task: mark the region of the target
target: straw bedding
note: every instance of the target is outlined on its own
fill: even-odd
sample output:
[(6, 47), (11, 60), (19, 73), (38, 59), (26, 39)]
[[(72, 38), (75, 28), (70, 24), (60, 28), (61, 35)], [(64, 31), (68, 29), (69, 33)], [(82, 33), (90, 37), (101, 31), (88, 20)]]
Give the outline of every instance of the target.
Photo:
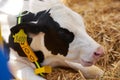
[[(88, 34), (104, 47), (105, 51), (105, 56), (101, 58), (97, 64), (96, 65), (103, 69), (105, 72), (105, 74), (99, 79), (104, 80), (120, 80), (120, 0), (62, 0), (66, 5), (83, 16), (86, 27)], [(54, 68), (52, 73), (46, 75), (47, 80), (86, 80), (80, 71), (78, 72), (75, 71), (71, 69), (65, 68)]]

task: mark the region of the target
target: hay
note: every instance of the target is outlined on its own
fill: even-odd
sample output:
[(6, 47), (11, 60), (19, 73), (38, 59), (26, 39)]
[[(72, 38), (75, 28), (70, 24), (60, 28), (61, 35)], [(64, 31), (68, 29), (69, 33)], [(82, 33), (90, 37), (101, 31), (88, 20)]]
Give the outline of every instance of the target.
[(83, 79), (81, 80), (86, 80), (80, 71), (78, 72), (75, 71), (69, 68), (64, 68), (66, 67), (62, 68), (53, 68), (53, 69), (52, 73), (46, 75), (45, 78), (48, 80), (78, 80)]
[[(105, 52), (105, 56), (101, 58), (99, 62), (96, 65), (100, 66), (105, 72), (104, 76), (100, 79), (103, 80), (119, 80), (120, 78), (120, 0), (62, 0), (66, 5), (83, 16), (84, 18), (86, 27), (89, 35), (93, 37), (97, 42), (104, 46)], [(53, 72), (52, 73), (47, 75), (46, 78), (49, 80), (85, 80), (83, 76), (81, 76), (81, 73), (77, 72), (75, 72), (72, 70), (61, 68), (55, 68)], [(54, 76), (55, 74), (55, 78)]]

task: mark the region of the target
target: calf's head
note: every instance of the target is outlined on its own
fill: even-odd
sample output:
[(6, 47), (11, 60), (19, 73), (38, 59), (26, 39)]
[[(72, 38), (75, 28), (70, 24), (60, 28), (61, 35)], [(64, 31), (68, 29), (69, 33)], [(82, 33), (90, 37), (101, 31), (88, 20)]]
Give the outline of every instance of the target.
[[(100, 57), (102, 54), (103, 56), (103, 50), (101, 46), (88, 35), (85, 29), (83, 21), (81, 17), (81, 16), (74, 12), (69, 9), (64, 8), (66, 9), (64, 10), (63, 8), (63, 12), (60, 12), (56, 10), (56, 12), (53, 10), (52, 9), (48, 11), (43, 11), (39, 12), (36, 14), (30, 13), (22, 18), (23, 22), (23, 23), (20, 24), (15, 26), (16, 27), (11, 28), (11, 31), (13, 35), (19, 31), (21, 29), (23, 29), (28, 36), (28, 38), (30, 38), (32, 39), (30, 43), (29, 44), (33, 43), (34, 40), (35, 47), (31, 46), (35, 51), (39, 50), (43, 52), (43, 54), (47, 54), (42, 50), (48, 49), (46, 50), (51, 51), (51, 55), (59, 55), (57, 54), (63, 55), (64, 58), (68, 60), (70, 60), (74, 62), (82, 64), (84, 66), (90, 66), (96, 62)], [(41, 35), (43, 36), (42, 39), (44, 43), (44, 45), (41, 45), (41, 37), (38, 36)], [(46, 48), (41, 48), (41, 46), (43, 46)], [(29, 15), (31, 18), (28, 19)], [(25, 19), (23, 18), (28, 17)], [(37, 39), (34, 39), (35, 38)]]

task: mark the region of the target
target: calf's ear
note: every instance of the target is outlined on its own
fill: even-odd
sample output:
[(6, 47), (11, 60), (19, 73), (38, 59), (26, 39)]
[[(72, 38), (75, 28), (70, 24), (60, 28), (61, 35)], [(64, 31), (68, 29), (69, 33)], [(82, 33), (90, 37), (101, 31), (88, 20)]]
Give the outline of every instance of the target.
[(24, 24), (19, 24), (14, 26), (10, 29), (11, 33), (15, 34), (15, 33), (19, 32), (20, 29), (24, 29), (22, 28), (27, 26)]
[(39, 26), (33, 23), (22, 23), (20, 24), (19, 24), (15, 26), (10, 29), (12, 31), (10, 32), (14, 34), (18, 32), (19, 32), (20, 29), (23, 29), (25, 33), (31, 33), (35, 34), (39, 33), (40, 29), (39, 28), (41, 27), (37, 27)]

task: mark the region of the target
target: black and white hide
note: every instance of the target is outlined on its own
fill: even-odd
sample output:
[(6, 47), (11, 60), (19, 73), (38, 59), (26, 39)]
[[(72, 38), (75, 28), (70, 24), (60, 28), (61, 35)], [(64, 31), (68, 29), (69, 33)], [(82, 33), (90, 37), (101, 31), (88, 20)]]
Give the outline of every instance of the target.
[[(10, 33), (8, 43), (9, 43), (10, 51), (10, 58), (9, 63), (12, 73), (17, 79), (24, 80), (43, 80), (45, 79), (39, 76), (34, 73), (35, 65), (29, 61), (24, 53), (21, 48), (19, 44), (13, 42), (13, 38), (12, 36), (16, 34), (21, 29), (23, 29), (27, 35), (27, 38), (29, 45), (39, 59), (39, 61), (42, 66), (47, 65), (54, 67), (58, 66), (62, 66), (69, 67), (75, 70), (80, 70), (86, 78), (93, 78), (100, 77), (103, 75), (103, 71), (99, 68), (94, 65), (103, 54), (103, 49), (101, 45), (99, 44), (88, 35), (85, 29), (84, 23), (82, 17), (78, 14), (67, 7), (58, 0), (30, 0), (28, 1), (23, 1), (23, 8), (19, 10), (22, 10), (20, 11), (28, 10), (29, 12), (24, 15), (23, 15), (21, 24), (16, 25), (16, 15), (18, 15), (18, 13), (15, 14), (14, 11), (11, 10), (14, 14), (12, 14), (6, 11), (2, 8), (0, 9), (2, 13), (6, 15), (6, 22), (8, 23), (2, 23), (1, 22), (2, 26), (8, 25), (9, 27), (13, 25), (10, 30), (11, 31), (7, 31)], [(8, 35), (7, 32), (3, 31), (6, 35)], [(4, 34), (5, 39), (8, 39)], [(14, 6), (15, 8), (14, 2), (12, 6)]]

